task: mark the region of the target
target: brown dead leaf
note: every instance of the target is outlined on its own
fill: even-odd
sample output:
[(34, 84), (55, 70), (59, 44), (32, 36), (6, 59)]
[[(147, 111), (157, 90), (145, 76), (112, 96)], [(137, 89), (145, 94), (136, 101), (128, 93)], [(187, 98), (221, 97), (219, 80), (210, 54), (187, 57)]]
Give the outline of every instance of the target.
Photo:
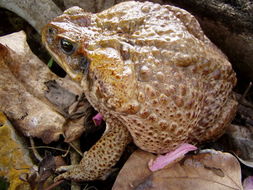
[(6, 63), (11, 60), (8, 48), (0, 44), (0, 82), (0, 104), (1, 108), (11, 120), (15, 126), (27, 136), (37, 137), (42, 139), (46, 143), (48, 143), (59, 138), (59, 136), (62, 132), (62, 127), (65, 121), (63, 117), (54, 111), (46, 104), (41, 101), (28, 92), (24, 86), (20, 82), (12, 73)]
[(56, 109), (65, 116), (67, 116), (69, 115), (68, 111), (70, 106), (77, 100), (77, 96), (66, 89), (62, 87), (54, 80), (50, 80), (45, 83), (48, 89), (45, 94), (46, 98), (59, 109)]
[(226, 132), (226, 136), (224, 136), (225, 140), (222, 140), (226, 142), (222, 144), (224, 145), (223, 149), (226, 149), (227, 151), (234, 152), (238, 157), (241, 163), (249, 167), (253, 167), (253, 130), (251, 126), (243, 126), (235, 125), (231, 125), (227, 128)]
[(71, 142), (79, 138), (85, 130), (89, 128), (90, 124), (88, 124), (89, 117), (93, 114), (94, 110), (90, 104), (84, 96), (85, 95), (78, 96), (70, 92), (66, 89), (62, 87), (54, 80), (46, 82), (46, 87), (47, 85), (48, 90), (45, 95), (50, 102), (56, 106), (58, 111), (67, 118), (64, 130), (65, 138), (65, 142)]
[(63, 78), (60, 78), (50, 71), (48, 67), (35, 55), (31, 51), (26, 41), (26, 37), (25, 32), (21, 31), (19, 32), (4, 36), (0, 37), (0, 43), (8, 47), (9, 48), (9, 52), (11, 59), (6, 59), (6, 61), (10, 70), (16, 78), (19, 81), (23, 84), (27, 91), (44, 102), (49, 104), (50, 102), (46, 99), (44, 95), (47, 88), (44, 83), (51, 80), (55, 80), (60, 86), (66, 89), (75, 94), (82, 94), (82, 88), (76, 83), (67, 77)]
[(79, 138), (83, 133), (86, 129), (84, 126), (84, 117), (79, 118), (81, 119), (76, 119), (73, 121), (69, 121), (68, 124), (69, 127), (67, 127), (64, 133), (65, 134), (65, 138), (64, 141), (68, 143), (69, 143)]
[(19, 190), (17, 189), (23, 190), (30, 189), (28, 184), (24, 182), (19, 179), (20, 175), (24, 173), (29, 173), (29, 169), (34, 165), (29, 157), (29, 153), (25, 147), (24, 148), (23, 142), (19, 136), (16, 133), (13, 127), (2, 112), (0, 112), (0, 148), (0, 176), (3, 177), (7, 178), (10, 184), (9, 190)]
[(38, 170), (40, 177), (40, 181), (44, 181), (53, 174), (56, 168), (55, 160), (53, 155), (48, 152), (47, 151), (45, 156), (39, 164), (39, 170)]
[(112, 189), (115, 190), (147, 190), (151, 189), (158, 190), (190, 190), (194, 189), (217, 190), (242, 190), (240, 165), (234, 156), (228, 153), (224, 153), (212, 150), (203, 151), (196, 155), (186, 156), (184, 159), (168, 168), (165, 168), (152, 173), (148, 168), (148, 160), (156, 158), (153, 154), (138, 150), (132, 154), (120, 172)]
[(89, 129), (92, 128), (98, 130), (96, 126), (95, 127), (93, 122), (91, 122), (91, 118), (95, 113), (94, 109), (93, 108), (87, 100), (86, 98), (81, 96), (80, 99), (75, 102), (69, 109), (70, 119), (67, 124), (68, 127), (66, 127), (65, 134), (65, 142), (71, 142), (80, 137), (81, 135), (84, 131), (89, 132)]
[(65, 161), (64, 163), (63, 160), (60, 156), (54, 157), (50, 152), (46, 152), (44, 158), (39, 162), (38, 167), (35, 167), (30, 170), (30, 173), (27, 173), (21, 176), (22, 181), (27, 182), (30, 186), (31, 190), (44, 190), (49, 188), (50, 189), (49, 187), (53, 185), (58, 185), (53, 182), (53, 178), (52, 176), (54, 175), (56, 167), (57, 167), (60, 165), (65, 165)]
[[(21, 31), (21, 32), (11, 34), (6, 36), (0, 37), (0, 42), (1, 46), (0, 53), (1, 61), (0, 68), (0, 106), (2, 111), (4, 111), (11, 120), (15, 126), (27, 136), (42, 138), (44, 143), (49, 143), (58, 139), (60, 134), (64, 133), (66, 131), (75, 129), (75, 133), (68, 132), (72, 135), (68, 139), (74, 139), (80, 136), (85, 129), (83, 122), (76, 121), (66, 122), (66, 118), (70, 118), (62, 111), (62, 107), (54, 106), (60, 102), (53, 102), (47, 99), (51, 99), (45, 96), (47, 89), (45, 83), (54, 80), (62, 89), (66, 89), (64, 93), (57, 96), (58, 100), (65, 100), (60, 104), (65, 106), (63, 109), (67, 112), (69, 108), (74, 102), (74, 101), (82, 91), (81, 87), (67, 77), (62, 79), (58, 77), (48, 69), (46, 65), (35, 56), (30, 49), (26, 41), (25, 33)], [(73, 98), (64, 99), (64, 98), (68, 93)], [(75, 123), (74, 127), (71, 127), (72, 123), (71, 122)]]

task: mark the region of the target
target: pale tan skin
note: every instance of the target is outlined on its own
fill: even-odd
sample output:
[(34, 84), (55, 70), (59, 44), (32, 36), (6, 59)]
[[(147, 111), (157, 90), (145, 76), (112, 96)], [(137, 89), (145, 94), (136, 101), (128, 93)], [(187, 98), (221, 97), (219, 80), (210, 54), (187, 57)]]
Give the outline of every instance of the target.
[[(196, 144), (206, 141), (213, 140), (222, 135), (226, 127), (231, 121), (235, 113), (237, 104), (231, 97), (232, 89), (237, 81), (231, 66), (227, 59), (207, 38), (203, 33), (196, 19), (186, 11), (170, 6), (162, 6), (148, 2), (143, 3), (130, 1), (119, 4), (98, 14), (87, 13), (78, 7), (74, 7), (67, 10), (60, 16), (51, 21), (44, 29), (42, 33), (44, 43), (47, 49), (72, 78), (80, 82), (87, 98), (94, 108), (103, 115), (107, 125), (107, 129), (103, 136), (89, 151), (85, 153), (80, 165), (65, 167), (67, 171), (56, 179), (70, 179), (78, 181), (99, 179), (106, 175), (119, 159), (127, 144), (132, 140), (141, 149), (157, 154), (161, 154), (171, 151), (183, 143), (191, 143)], [(66, 53), (60, 43), (61, 39), (67, 39), (74, 46), (73, 50)], [(84, 58), (88, 59), (85, 63)]]

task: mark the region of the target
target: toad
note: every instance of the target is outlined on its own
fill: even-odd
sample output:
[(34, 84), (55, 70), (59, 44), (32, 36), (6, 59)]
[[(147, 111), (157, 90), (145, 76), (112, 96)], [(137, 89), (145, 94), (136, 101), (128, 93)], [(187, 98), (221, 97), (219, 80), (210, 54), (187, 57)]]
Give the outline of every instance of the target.
[(101, 138), (89, 151), (85, 152), (82, 160), (79, 165), (68, 166), (61, 168), (67, 171), (59, 176), (57, 180), (64, 178), (78, 181), (99, 179), (106, 175), (119, 159), (127, 144), (132, 141), (141, 149), (159, 155), (172, 151), (186, 143), (197, 144), (207, 141), (212, 141), (223, 134), (226, 126), (230, 124), (236, 110), (237, 102), (231, 97), (232, 89), (236, 83), (236, 76), (227, 58), (203, 33), (198, 22), (190, 13), (173, 6), (155, 4), (151, 2), (142, 2), (128, 1), (116, 5), (100, 13), (94, 14), (85, 11), (78, 7), (69, 8), (61, 15), (51, 21), (42, 31), (42, 41), (53, 57), (69, 75), (73, 79), (80, 83), (89, 102), (103, 117), (106, 123), (106, 130)]

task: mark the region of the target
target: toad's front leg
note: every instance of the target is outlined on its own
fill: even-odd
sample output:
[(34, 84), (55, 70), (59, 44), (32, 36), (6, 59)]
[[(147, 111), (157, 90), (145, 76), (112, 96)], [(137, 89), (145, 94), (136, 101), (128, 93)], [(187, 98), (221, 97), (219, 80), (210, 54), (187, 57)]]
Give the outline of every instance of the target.
[(54, 179), (57, 181), (61, 179), (67, 179), (75, 181), (88, 181), (97, 179), (102, 178), (109, 173), (110, 169), (114, 166), (121, 156), (127, 144), (132, 140), (129, 132), (125, 126), (120, 122), (114, 120), (113, 125), (107, 124), (107, 130), (98, 142), (88, 151), (84, 153), (84, 156), (79, 165), (63, 166), (56, 170), (61, 171), (67, 171)]

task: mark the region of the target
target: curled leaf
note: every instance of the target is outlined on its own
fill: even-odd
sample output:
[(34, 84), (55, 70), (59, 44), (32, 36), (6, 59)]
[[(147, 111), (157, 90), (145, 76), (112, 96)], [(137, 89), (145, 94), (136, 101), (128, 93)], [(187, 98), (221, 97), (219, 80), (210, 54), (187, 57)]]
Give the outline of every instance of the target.
[[(0, 7), (2, 7), (16, 13), (18, 15), (22, 17), (28, 22), (40, 33), (42, 26), (43, 26), (51, 19), (55, 17), (60, 14), (61, 14), (61, 10), (55, 5), (53, 1), (48, 0), (38, 1), (28, 1), (24, 3), (24, 1), (20, 0), (11, 1), (7, 0), (1, 0), (0, 3)], [(40, 14), (37, 13), (39, 12)]]
[(10, 50), (6, 47), (0, 44), (0, 102), (0, 106), (1, 108), (12, 122), (20, 131), (27, 136), (37, 137), (42, 139), (46, 143), (48, 143), (59, 138), (59, 136), (62, 132), (62, 127), (65, 121), (65, 119), (59, 114), (53, 110), (46, 104), (37, 98), (27, 91), (25, 87), (12, 73), (8, 66), (8, 61), (13, 59), (10, 56)]
[(55, 80), (60, 86), (66, 89), (75, 94), (82, 94), (82, 88), (76, 83), (67, 77), (63, 78), (60, 78), (50, 71), (46, 65), (35, 55), (33, 53), (30, 49), (26, 41), (26, 37), (25, 32), (21, 31), (4, 36), (0, 37), (0, 43), (8, 48), (9, 56), (5, 58), (5, 62), (9, 65), (7, 66), (17, 80), (25, 87), (28, 92), (47, 104), (51, 104), (50, 103), (45, 96), (46, 88), (45, 83), (51, 80)]
[[(70, 91), (68, 94), (70, 98), (64, 99), (65, 93), (60, 96), (54, 96), (59, 100), (63, 100), (66, 102), (54, 102), (54, 103), (63, 105), (65, 110), (69, 109), (65, 105), (71, 105), (74, 101), (76, 95), (81, 94), (82, 90), (80, 86), (76, 83), (67, 78), (59, 78), (48, 69), (47, 66), (34, 55), (26, 42), (26, 37), (23, 31), (5, 36), (0, 37), (0, 107), (6, 114), (13, 123), (24, 135), (32, 137), (37, 137), (42, 139), (44, 143), (49, 143), (58, 140), (59, 136), (64, 133), (63, 125), (66, 124), (67, 129), (66, 119), (62, 115), (64, 115), (60, 108), (54, 106), (55, 104), (51, 103), (45, 95), (47, 89), (45, 83), (51, 80), (56, 81), (61, 87)], [(81, 135), (84, 130), (83, 123), (76, 123), (75, 128), (79, 129), (75, 131), (75, 135), (72, 135), (72, 139)]]
[(164, 168), (155, 172), (151, 172), (148, 167), (148, 163), (150, 159), (154, 159), (156, 155), (138, 150), (132, 154), (120, 172), (116, 180), (112, 189), (115, 190), (128, 190), (141, 189), (150, 190), (163, 189), (161, 190), (179, 189), (190, 190), (195, 189), (216, 190), (220, 189), (225, 190), (230, 190), (234, 189), (238, 190), (242, 190), (240, 165), (236, 158), (228, 153), (224, 153), (212, 150), (205, 150), (196, 155), (188, 155), (176, 164)]
[(244, 126), (234, 125), (230, 125), (227, 129), (225, 139), (226, 140), (225, 143), (223, 143), (224, 148), (222, 149), (225, 149), (231, 152), (234, 152), (236, 156), (242, 164), (252, 168), (253, 166), (253, 134), (252, 127), (250, 126)]

